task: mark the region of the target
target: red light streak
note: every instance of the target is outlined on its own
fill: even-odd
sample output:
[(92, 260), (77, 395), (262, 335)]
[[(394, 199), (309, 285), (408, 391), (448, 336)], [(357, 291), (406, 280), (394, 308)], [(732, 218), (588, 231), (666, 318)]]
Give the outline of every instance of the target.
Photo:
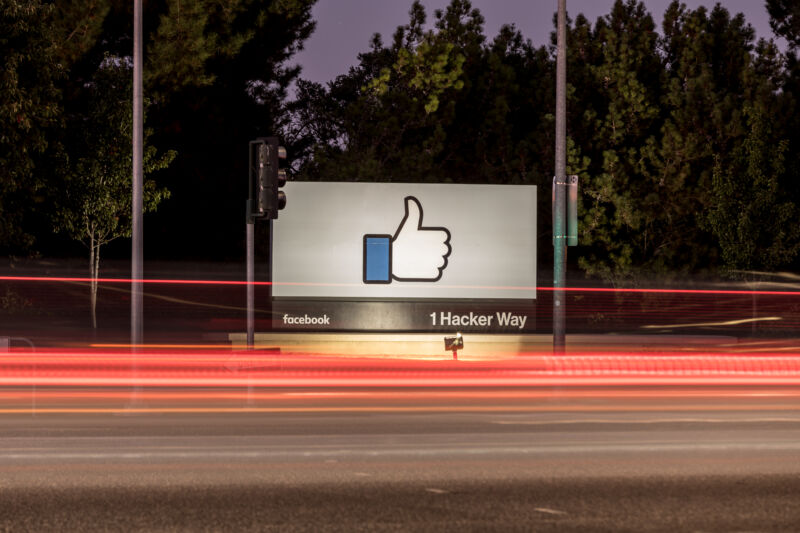
[[(652, 406), (621, 405), (609, 406), (545, 406), (515, 405), (500, 406), (490, 405), (397, 406), (386, 405), (384, 406), (316, 406), (312, 407), (292, 406), (271, 407), (259, 406), (235, 406), (221, 407), (217, 406), (185, 407), (164, 406), (152, 407), (42, 407), (34, 409), (37, 414), (225, 414), (260, 413), (397, 413), (421, 412), (429, 413), (438, 412), (532, 413), (585, 412), (609, 413), (614, 412), (660, 412), (666, 407)], [(742, 406), (721, 406), (674, 405), (667, 408), (672, 411), (694, 411), (698, 410), (719, 412), (740, 410)], [(0, 408), (0, 415), (30, 415), (34, 410), (30, 408)], [(760, 405), (759, 408), (772, 411), (796, 411), (796, 406), (778, 405)], [(618, 420), (606, 420), (588, 419), (584, 422), (601, 422), (606, 423), (621, 422)], [(679, 419), (653, 420), (652, 423), (676, 421), (681, 422), (686, 421)], [(783, 422), (798, 422), (796, 418), (782, 417)], [(555, 424), (560, 422), (549, 421), (541, 424)]]
[[(644, 411), (662, 409), (636, 399), (671, 398), (675, 403), (674, 410), (718, 410), (732, 410), (750, 398), (758, 409), (796, 411), (800, 390), (800, 354), (666, 353), (586, 353), (557, 357), (550, 354), (529, 353), (524, 357), (490, 361), (414, 360), (308, 355), (285, 356), (265, 351), (239, 352), (222, 349), (190, 349), (146, 349), (134, 355), (127, 349), (45, 349), (34, 353), (16, 349), (0, 357), (0, 414), (49, 413), (114, 413), (119, 411), (149, 413), (302, 412), (480, 411), (539, 412), (566, 410), (597, 411)], [(142, 387), (136, 397), (149, 404), (138, 410), (114, 406), (126, 404), (133, 385)], [(542, 404), (538, 399), (556, 397), (591, 400), (569, 405)], [(237, 370), (237, 363), (253, 367)], [(738, 397), (737, 405), (725, 400)]]
[[(189, 280), (171, 279), (144, 279), (138, 280), (127, 278), (99, 278), (95, 281), (99, 283), (122, 283), (126, 284), (137, 282), (152, 284), (175, 284), (198, 285), (218, 285), (222, 286), (227, 285), (241, 286), (248, 285), (246, 281)], [(70, 282), (89, 283), (93, 279), (84, 277), (46, 277), (24, 276), (0, 276), (0, 281), (48, 282)], [(272, 282), (253, 282), (253, 285), (264, 286), (272, 285)]]
[(413, 360), (324, 356), (288, 356), (259, 351), (239, 353), (226, 350), (151, 350), (134, 354), (121, 350), (76, 350), (54, 349), (33, 353), (16, 349), (3, 357), (0, 366), (0, 387), (44, 386), (121, 387), (135, 385), (150, 387), (238, 387), (247, 386), (281, 388), (294, 387), (495, 387), (499, 386), (532, 387), (559, 385), (734, 385), (800, 385), (800, 357), (796, 354), (762, 354), (754, 355), (706, 353), (695, 354), (675, 353), (595, 353), (560, 356), (532, 354), (522, 358), (488, 361)]
[[(90, 348), (121, 349), (129, 350), (133, 348), (158, 349), (183, 350), (220, 350), (220, 344), (163, 344), (151, 343), (138, 345), (134, 345), (127, 343), (94, 343), (89, 345)], [(249, 346), (245, 344), (239, 345), (235, 344), (225, 346), (233, 350), (249, 350)]]
[[(349, 401), (367, 398), (371, 401), (392, 400), (416, 401), (467, 399), (472, 400), (495, 400), (540, 399), (550, 398), (556, 395), (549, 387), (534, 388), (488, 390), (484, 389), (466, 390), (438, 389), (422, 391), (412, 388), (396, 391), (380, 390), (347, 390), (332, 392), (326, 389), (300, 392), (288, 391), (264, 391), (259, 389), (249, 392), (239, 388), (206, 389), (201, 391), (194, 389), (165, 390), (161, 389), (143, 389), (137, 393), (142, 400), (199, 402), (208, 401), (240, 401), (244, 398), (257, 401), (304, 403), (324, 399), (332, 401)], [(684, 399), (689, 398), (707, 399), (756, 398), (800, 398), (800, 390), (793, 388), (773, 388), (730, 390), (692, 388), (684, 388), (653, 391), (648, 389), (577, 389), (558, 392), (571, 398), (606, 399), (638, 399), (651, 397)], [(37, 398), (43, 401), (54, 399), (78, 402), (89, 400), (129, 400), (130, 392), (123, 388), (112, 389), (95, 388), (73, 390), (43, 389), (36, 392)], [(30, 392), (26, 389), (0, 389), (0, 401), (17, 400), (29, 398)]]
[[(321, 398), (353, 398), (368, 397), (373, 400), (402, 398), (418, 400), (424, 400), (432, 398), (460, 398), (466, 396), (463, 391), (442, 390), (424, 391), (410, 389), (401, 393), (378, 390), (366, 392), (362, 391), (337, 392), (319, 391), (309, 391), (300, 393), (291, 391), (273, 392), (258, 391), (251, 393), (253, 398), (259, 400), (307, 400)], [(241, 398), (241, 390), (235, 389), (169, 391), (144, 389), (141, 393), (145, 399), (169, 399), (202, 400), (207, 399), (236, 400)], [(717, 390), (697, 390), (663, 391), (659, 394), (663, 397), (710, 397), (719, 398), (747, 396), (800, 396), (800, 391), (792, 389), (782, 389), (775, 391), (768, 389), (756, 392), (721, 392)], [(466, 392), (468, 398), (545, 398), (551, 396), (551, 392), (538, 389), (506, 390), (488, 392), (480, 390)], [(590, 398), (635, 398), (650, 395), (640, 390), (603, 390), (597, 391), (577, 390), (570, 396)], [(71, 391), (70, 397), (76, 400), (105, 398), (128, 399), (130, 392), (120, 389), (92, 389)], [(46, 389), (37, 393), (40, 398), (61, 398), (62, 391)], [(19, 397), (19, 390), (0, 390), (0, 401)]]
[[(666, 289), (644, 288), (610, 288), (588, 287), (583, 288), (577, 287), (568, 287), (560, 289), (566, 292), (597, 293), (649, 294), (677, 294), (700, 295), (742, 295), (753, 296), (751, 295), (765, 296), (769, 295), (776, 296), (800, 296), (800, 291), (777, 291), (755, 290), (717, 289)], [(537, 290), (545, 292), (552, 292), (558, 290), (552, 287), (537, 287)]]
[[(481, 289), (493, 289), (517, 291), (523, 290), (549, 292), (560, 290), (570, 293), (648, 294), (695, 295), (785, 296), (800, 296), (800, 291), (750, 290), (728, 289), (670, 289), (648, 288), (616, 288), (594, 287), (569, 287), (558, 289), (547, 286), (532, 287), (510, 286), (464, 286), (464, 288)], [(225, 280), (150, 279), (135, 280), (128, 278), (98, 278), (96, 282), (126, 284), (137, 282), (148, 284), (247, 286), (247, 281)], [(27, 282), (72, 282), (87, 283), (92, 282), (91, 278), (83, 277), (53, 277), (31, 276), (0, 276), (0, 281)], [(258, 286), (283, 285), (310, 286), (348, 286), (351, 284), (334, 284), (291, 282), (284, 283), (276, 282), (256, 281), (251, 284)], [(458, 286), (448, 286), (445, 288), (453, 288)]]

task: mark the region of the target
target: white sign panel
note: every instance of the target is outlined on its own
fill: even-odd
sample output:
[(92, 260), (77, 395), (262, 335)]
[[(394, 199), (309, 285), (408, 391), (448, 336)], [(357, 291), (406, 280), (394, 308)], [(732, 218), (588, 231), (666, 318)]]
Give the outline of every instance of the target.
[(285, 187), (288, 203), (273, 226), (273, 297), (285, 298), (406, 299), (413, 298), (446, 299), (534, 299), (536, 282), (536, 186), (528, 186), (374, 183), (290, 182)]

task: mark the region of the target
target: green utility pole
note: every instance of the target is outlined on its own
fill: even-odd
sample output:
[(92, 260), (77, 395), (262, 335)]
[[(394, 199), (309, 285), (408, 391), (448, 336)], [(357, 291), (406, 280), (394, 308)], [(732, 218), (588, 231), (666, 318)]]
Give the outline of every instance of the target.
[(553, 186), (553, 243), (554, 247), (553, 294), (553, 354), (563, 354), (565, 350), (565, 308), (566, 266), (566, 188), (567, 184), (566, 171), (566, 13), (566, 0), (558, 0), (557, 33), (556, 109), (555, 175)]

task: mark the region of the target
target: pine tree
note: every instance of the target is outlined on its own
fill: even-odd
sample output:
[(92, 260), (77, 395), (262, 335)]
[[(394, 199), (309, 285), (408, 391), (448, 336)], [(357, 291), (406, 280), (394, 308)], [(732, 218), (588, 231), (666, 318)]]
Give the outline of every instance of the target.
[(592, 119), (589, 156), (593, 164), (583, 188), (584, 210), (580, 232), (581, 242), (587, 246), (587, 252), (579, 263), (589, 274), (602, 276), (618, 283), (630, 278), (637, 270), (654, 268), (659, 260), (660, 221), (656, 211), (660, 202), (658, 182), (654, 180), (648, 160), (658, 131), (661, 76), (662, 71), (657, 52), (657, 36), (653, 20), (641, 2), (617, 0), (609, 15), (599, 20), (588, 44), (600, 51), (594, 57), (596, 63), (588, 66), (593, 99), (585, 106), (585, 116)]

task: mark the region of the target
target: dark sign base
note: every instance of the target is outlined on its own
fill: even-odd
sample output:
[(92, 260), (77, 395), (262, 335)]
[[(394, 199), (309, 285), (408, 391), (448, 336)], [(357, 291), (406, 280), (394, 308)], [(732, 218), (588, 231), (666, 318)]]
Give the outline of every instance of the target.
[(435, 332), (490, 333), (534, 333), (536, 329), (536, 302), (532, 300), (488, 301), (401, 301), (282, 300), (274, 300), (272, 304), (272, 331), (400, 332)]

